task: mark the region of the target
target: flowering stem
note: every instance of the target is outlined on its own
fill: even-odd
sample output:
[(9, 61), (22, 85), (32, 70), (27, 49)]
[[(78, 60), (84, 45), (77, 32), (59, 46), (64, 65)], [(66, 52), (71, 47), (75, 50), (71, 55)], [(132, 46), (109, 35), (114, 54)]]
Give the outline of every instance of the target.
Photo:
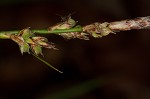
[[(106, 22), (102, 23), (96, 22), (88, 25), (82, 26), (84, 27), (78, 26), (76, 26), (72, 28), (66, 29), (57, 29), (50, 31), (47, 29), (40, 29), (42, 30), (38, 29), (32, 30), (33, 33), (38, 34), (58, 34), (69, 33), (73, 33), (77, 32), (79, 33), (83, 32), (91, 35), (94, 37), (100, 37), (105, 36), (111, 33), (117, 32), (130, 30), (135, 29), (150, 29), (150, 16), (146, 16), (148, 17), (139, 17), (134, 19), (117, 21), (113, 22), (108, 22), (110, 23)], [(20, 30), (15, 30), (13, 31), (0, 31), (0, 39), (6, 39), (8, 38), (2, 35), (6, 34), (18, 34)]]
[(62, 22), (46, 29), (36, 30), (31, 30), (28, 28), (22, 30), (8, 31), (0, 31), (0, 39), (11, 39), (17, 43), (19, 44), (20, 50), (22, 53), (26, 52), (30, 53), (30, 48), (33, 53), (32, 55), (34, 56), (41, 61), (55, 70), (61, 73), (63, 73), (57, 69), (39, 57), (38, 58), (38, 54), (41, 54), (42, 56), (42, 47), (51, 49), (55, 49), (55, 47), (51, 44), (49, 44), (47, 38), (34, 35), (33, 34), (33, 33), (38, 34), (57, 34), (62, 36), (67, 39), (70, 39), (77, 38), (85, 40), (89, 40), (89, 36), (91, 36), (97, 38), (98, 38), (109, 35), (111, 33), (115, 33), (117, 32), (130, 30), (137, 29), (150, 29), (150, 16), (143, 17), (139, 17), (134, 19), (130, 19), (118, 21), (110, 22), (103, 22), (105, 23), (96, 22), (88, 25), (82, 26), (84, 27), (78, 26), (75, 24), (78, 23), (69, 16), (67, 19), (68, 20), (62, 20), (65, 22)]

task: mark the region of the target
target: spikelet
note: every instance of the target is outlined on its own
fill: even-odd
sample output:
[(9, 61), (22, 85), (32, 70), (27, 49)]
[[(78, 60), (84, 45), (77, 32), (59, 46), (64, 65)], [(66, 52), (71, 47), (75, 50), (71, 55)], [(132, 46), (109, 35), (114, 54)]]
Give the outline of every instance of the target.
[(56, 49), (53, 43), (49, 43), (47, 38), (39, 36), (37, 36), (33, 33), (32, 32), (29, 28), (27, 28), (22, 30), (17, 34), (12, 34), (10, 37), (11, 39), (19, 45), (20, 50), (22, 54), (26, 52), (29, 53), (30, 53), (31, 50), (35, 55), (43, 55), (42, 52), (42, 48), (55, 49)]

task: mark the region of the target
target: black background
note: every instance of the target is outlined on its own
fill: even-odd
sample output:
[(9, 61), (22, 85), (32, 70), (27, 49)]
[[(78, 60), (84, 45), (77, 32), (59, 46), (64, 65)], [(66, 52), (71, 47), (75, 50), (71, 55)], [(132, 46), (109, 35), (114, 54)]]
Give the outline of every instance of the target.
[[(68, 40), (56, 35), (46, 35), (50, 42), (54, 42), (59, 51), (43, 49), (44, 59), (46, 60), (65, 73), (62, 74), (55, 71), (36, 59), (31, 55), (26, 54), (22, 55), (19, 50), (18, 45), (10, 40), (0, 40), (0, 99), (150, 99), (150, 72), (149, 74), (150, 67), (150, 30), (133, 30), (131, 31), (120, 32), (115, 35), (113, 34), (98, 39), (92, 38), (88, 41), (76, 39)], [(60, 16), (66, 16), (71, 13), (73, 19), (77, 20), (79, 25), (86, 25), (95, 22), (108, 22), (150, 15), (150, 1), (148, 0), (75, 0), (12, 0), (0, 0), (0, 31), (9, 30), (14, 30), (23, 29), (27, 27), (31, 27), (31, 29), (45, 29), (53, 25), (61, 20)], [(88, 85), (86, 84), (92, 81), (94, 83)]]

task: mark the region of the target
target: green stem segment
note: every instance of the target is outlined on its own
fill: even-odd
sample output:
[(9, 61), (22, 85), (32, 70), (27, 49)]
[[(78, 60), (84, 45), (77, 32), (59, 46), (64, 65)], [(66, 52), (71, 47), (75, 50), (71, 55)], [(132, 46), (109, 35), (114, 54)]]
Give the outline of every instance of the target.
[(80, 27), (74, 27), (76, 28), (66, 29), (57, 29), (52, 31), (44, 30), (33, 30), (34, 33), (43, 34), (51, 34), (49, 33), (54, 34), (66, 33), (75, 32), (81, 32), (82, 30), (82, 28)]
[[(63, 33), (76, 32), (82, 32), (82, 27), (74, 27), (76, 28), (66, 29), (58, 29), (51, 31), (46, 30), (46, 29), (37, 30), (33, 30), (31, 31), (37, 34), (58, 34)], [(13, 31), (0, 31), (0, 35), (5, 34), (15, 34), (19, 33), (19, 30), (15, 30)]]

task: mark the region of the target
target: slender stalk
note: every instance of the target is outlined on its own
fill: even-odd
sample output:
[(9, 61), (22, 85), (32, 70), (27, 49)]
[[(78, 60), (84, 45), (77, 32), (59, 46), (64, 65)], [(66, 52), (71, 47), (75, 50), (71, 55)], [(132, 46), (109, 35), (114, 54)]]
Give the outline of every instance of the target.
[[(81, 32), (82, 30), (82, 28), (80, 27), (74, 27), (76, 28), (66, 29), (58, 29), (51, 31), (46, 30), (48, 29), (43, 29), (39, 30), (41, 29), (33, 30), (31, 31), (37, 34), (58, 34), (63, 33), (76, 32)], [(20, 30), (15, 30), (11, 31), (0, 31), (0, 34), (15, 34), (19, 33)]]
[(80, 27), (74, 27), (76, 28), (64, 29), (57, 29), (52, 31), (44, 30), (33, 30), (33, 32), (40, 34), (51, 34), (49, 33), (56, 34), (64, 33), (77, 32), (81, 32), (82, 30), (82, 28)]

